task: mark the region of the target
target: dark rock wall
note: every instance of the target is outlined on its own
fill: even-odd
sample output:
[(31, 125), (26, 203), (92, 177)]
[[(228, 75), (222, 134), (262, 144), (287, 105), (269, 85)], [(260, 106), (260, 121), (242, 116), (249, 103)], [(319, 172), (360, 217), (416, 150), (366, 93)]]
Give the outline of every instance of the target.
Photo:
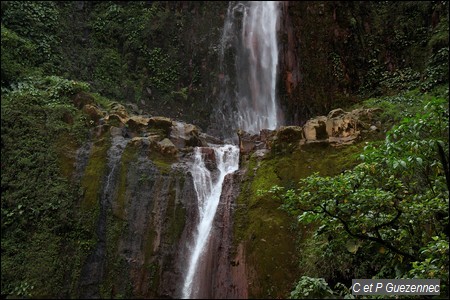
[(221, 198), (214, 221), (210, 237), (204, 257), (199, 265), (199, 273), (201, 278), (198, 282), (198, 292), (194, 298), (213, 299), (243, 299), (248, 298), (246, 266), (243, 259), (242, 263), (235, 263), (239, 258), (234, 257), (233, 248), (233, 214), (236, 208), (236, 200), (239, 194), (239, 189), (240, 181), (242, 176), (239, 172), (227, 175), (224, 181)]
[[(183, 269), (187, 260), (185, 245), (191, 234), (196, 217), (197, 200), (191, 176), (182, 162), (164, 165), (164, 162), (151, 157), (154, 150), (142, 143), (112, 143), (111, 148), (122, 147), (123, 154), (112, 162), (103, 174), (99, 173), (92, 180), (98, 180), (102, 196), (94, 200), (86, 198), (82, 201), (100, 202), (84, 209), (93, 210), (93, 221), (96, 225), (96, 234), (98, 242), (84, 263), (79, 282), (79, 296), (85, 298), (143, 297), (147, 298), (176, 297), (182, 284)], [(88, 159), (92, 161), (98, 159), (92, 152)], [(99, 214), (94, 213), (98, 204)], [(111, 139), (108, 135), (103, 139)], [(81, 178), (87, 175), (82, 173)]]
[(347, 107), (365, 97), (384, 95), (409, 87), (408, 82), (426, 76), (424, 72), (431, 55), (441, 46), (441, 42), (448, 45), (448, 39), (437, 39), (436, 28), (448, 21), (448, 3), (428, 1), (418, 2), (330, 1), (283, 1), (279, 38), (280, 44), (278, 95), (286, 117), (286, 125), (302, 125), (310, 117), (323, 114), (337, 107)]

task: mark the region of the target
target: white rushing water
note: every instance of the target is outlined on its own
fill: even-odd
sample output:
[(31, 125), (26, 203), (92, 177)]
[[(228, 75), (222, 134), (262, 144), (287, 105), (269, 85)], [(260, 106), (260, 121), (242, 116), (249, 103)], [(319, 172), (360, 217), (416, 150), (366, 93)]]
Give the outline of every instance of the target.
[(194, 236), (194, 244), (191, 250), (191, 255), (188, 269), (183, 287), (183, 298), (190, 298), (193, 292), (193, 287), (197, 266), (202, 253), (206, 246), (221, 195), (223, 182), (226, 175), (237, 170), (239, 165), (239, 148), (233, 145), (226, 145), (210, 147), (214, 150), (218, 173), (218, 175), (213, 177), (209, 169), (205, 165), (205, 158), (202, 154), (202, 147), (195, 148), (195, 160), (191, 168), (191, 172), (193, 177), (195, 190), (197, 194), (199, 213), (199, 221), (196, 232)]
[[(261, 129), (274, 129), (281, 125), (281, 113), (277, 103), (276, 94), (276, 88), (278, 57), (277, 27), (280, 13), (278, 1), (234, 1), (230, 2), (222, 36), (220, 58), (221, 73), (223, 74), (223, 92), (218, 117), (226, 122), (234, 121), (234, 129), (238, 128), (251, 133), (259, 133)], [(234, 66), (228, 66), (231, 60), (227, 57), (235, 55), (233, 62)]]
[[(220, 127), (217, 131), (227, 140), (234, 139), (237, 128), (252, 133), (259, 133), (261, 129), (275, 129), (281, 125), (281, 119), (276, 97), (276, 86), (278, 58), (277, 30), (279, 15), (279, 3), (275, 1), (231, 1), (229, 5), (220, 48), (220, 83), (221, 89), (220, 100), (214, 122)], [(239, 166), (239, 148), (233, 145), (209, 147), (214, 150), (217, 171), (212, 172), (205, 166), (205, 158), (200, 147), (195, 148), (195, 158), (191, 170), (198, 199), (199, 221), (195, 231), (186, 273), (182, 290), (182, 298), (191, 298), (196, 296), (198, 284), (197, 269), (208, 242), (213, 222), (221, 196), (223, 182), (226, 175), (237, 170)]]

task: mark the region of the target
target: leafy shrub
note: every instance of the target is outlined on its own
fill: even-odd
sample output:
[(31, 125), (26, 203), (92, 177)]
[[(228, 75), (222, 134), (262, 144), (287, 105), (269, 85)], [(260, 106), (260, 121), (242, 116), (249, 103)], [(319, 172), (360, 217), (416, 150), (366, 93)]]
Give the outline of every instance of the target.
[(291, 292), (290, 299), (320, 299), (335, 298), (334, 293), (323, 278), (313, 278), (306, 276), (302, 276), (298, 282), (293, 292)]

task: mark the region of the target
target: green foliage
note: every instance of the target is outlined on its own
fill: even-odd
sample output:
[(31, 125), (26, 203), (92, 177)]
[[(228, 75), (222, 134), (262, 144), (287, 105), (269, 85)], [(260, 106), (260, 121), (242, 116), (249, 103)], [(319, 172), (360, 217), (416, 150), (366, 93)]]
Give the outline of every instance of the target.
[(156, 47), (150, 51), (149, 60), (148, 65), (151, 72), (153, 74), (150, 78), (151, 84), (161, 91), (168, 92), (174, 89), (179, 77), (179, 70), (178, 72), (179, 64), (177, 61), (173, 62), (167, 53), (163, 53), (163, 49)]
[(31, 75), (38, 73), (38, 68), (35, 67), (36, 62), (34, 56), (35, 47), (29, 40), (22, 38), (12, 31), (8, 29), (2, 24), (1, 29), (1, 78), (2, 88), (5, 88)]
[[(359, 92), (366, 97), (396, 94), (401, 91), (420, 87), (421, 91), (427, 91), (437, 84), (448, 81), (448, 2), (443, 1), (439, 2), (388, 2), (384, 1), (365, 5), (364, 10), (371, 11), (370, 21), (366, 20), (360, 20), (366, 25), (370, 24), (371, 30), (360, 34), (363, 48), (366, 53), (364, 60), (367, 72), (362, 80)], [(432, 26), (428, 20), (432, 18), (438, 23)], [(434, 17), (425, 17), (432, 11)], [(439, 63), (435, 63), (438, 59)]]
[(410, 118), (421, 112), (426, 103), (432, 100), (432, 97), (443, 98), (448, 98), (448, 85), (438, 85), (428, 92), (429, 93), (424, 94), (418, 89), (411, 90), (394, 95), (367, 99), (360, 104), (359, 104), (354, 107), (366, 107), (364, 108), (376, 107), (382, 110), (378, 120), (382, 124), (384, 128), (390, 129), (395, 124), (397, 124), (405, 118)]
[(441, 280), (441, 290), (444, 291), (448, 290), (449, 275), (448, 270), (449, 243), (448, 239), (449, 238), (442, 234), (439, 236), (433, 236), (431, 241), (424, 247), (420, 249), (420, 253), (424, 259), (420, 261), (413, 262), (411, 270), (404, 276), (408, 278), (437, 278)]
[[(298, 189), (286, 189), (275, 185), (269, 192), (284, 199), (283, 209), (296, 216), (301, 224), (312, 224), (317, 228), (313, 238), (319, 244), (321, 249), (318, 254), (325, 258), (330, 252), (329, 263), (336, 265), (336, 261), (351, 261), (350, 267), (354, 268), (357, 261), (363, 261), (356, 265), (361, 269), (365, 262), (381, 262), (367, 269), (359, 278), (370, 278), (374, 276), (393, 276), (400, 278), (410, 270), (410, 275), (416, 276), (420, 274), (426, 278), (432, 278), (436, 275), (442, 276), (442, 281), (448, 277), (440, 273), (448, 268), (448, 237), (442, 235), (448, 225), (448, 186), (446, 181), (448, 174), (448, 163), (445, 159), (448, 155), (448, 105), (446, 100), (439, 98), (432, 98), (416, 116), (403, 119), (401, 123), (388, 132), (384, 142), (369, 144), (361, 155), (362, 162), (352, 169), (331, 177), (323, 177), (316, 174), (300, 180)], [(343, 274), (330, 280), (342, 279)]]
[(59, 68), (59, 46), (61, 41), (59, 35), (59, 24), (60, 18), (59, 11), (55, 2), (47, 1), (7, 1), (2, 9), (2, 24), (14, 32), (19, 36), (32, 42), (35, 46), (32, 56), (35, 56), (31, 58), (47, 72), (56, 72)]
[[(444, 84), (449, 82), (449, 53), (448, 40), (447, 42), (447, 46), (440, 49), (434, 54), (431, 57), (425, 71), (424, 77), (420, 85), (421, 91), (429, 91), (433, 88), (440, 84)], [(447, 33), (447, 39), (448, 37), (448, 31)]]
[(59, 137), (64, 136), (71, 140), (82, 140), (86, 132), (73, 130), (68, 120), (73, 119), (77, 122), (80, 112), (75, 109), (68, 98), (72, 95), (87, 88), (86, 84), (52, 76), (22, 81), (10, 89), (2, 91), (1, 114), (1, 136), (2, 190), (1, 213), (2, 245), (2, 280), (1, 291), (2, 295), (8, 295), (32, 297), (48, 297), (61, 294), (73, 278), (70, 276), (78, 271), (77, 258), (85, 253), (81, 248), (82, 244), (88, 243), (90, 237), (83, 236), (84, 224), (79, 223), (74, 211), (74, 206), (77, 201), (76, 187), (63, 175), (60, 166), (61, 155), (57, 146)]
[(291, 292), (290, 299), (322, 299), (335, 298), (333, 292), (326, 282), (323, 278), (313, 278), (306, 276), (302, 276), (296, 285), (295, 290)]

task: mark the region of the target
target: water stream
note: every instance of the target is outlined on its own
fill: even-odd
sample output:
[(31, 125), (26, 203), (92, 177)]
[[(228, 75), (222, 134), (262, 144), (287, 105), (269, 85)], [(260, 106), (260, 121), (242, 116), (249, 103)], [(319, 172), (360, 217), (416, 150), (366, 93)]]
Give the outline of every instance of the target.
[(274, 129), (280, 126), (283, 121), (276, 97), (276, 87), (278, 60), (277, 26), (280, 13), (278, 1), (230, 1), (221, 41), (220, 54), (221, 91), (219, 103), (215, 118), (222, 127), (221, 134), (224, 138), (229, 138), (239, 129), (252, 133), (259, 133), (261, 129)]
[(189, 262), (189, 267), (185, 279), (182, 292), (182, 298), (190, 298), (196, 294), (195, 285), (196, 270), (203, 251), (205, 249), (219, 202), (222, 190), (222, 185), (226, 175), (237, 170), (239, 163), (239, 148), (233, 145), (226, 145), (222, 146), (213, 146), (218, 174), (212, 174), (210, 170), (206, 167), (205, 162), (206, 157), (201, 147), (195, 148), (195, 160), (191, 168), (191, 172), (194, 180), (194, 186), (198, 197), (199, 221), (194, 238), (194, 244), (191, 250), (191, 256)]
[[(276, 81), (278, 60), (277, 27), (279, 12), (278, 2), (270, 1), (230, 1), (221, 41), (220, 54), (220, 101), (216, 111), (214, 123), (219, 127), (216, 131), (220, 137), (232, 144), (237, 142), (236, 130), (240, 129), (252, 133), (259, 133), (261, 129), (274, 129), (281, 125), (281, 116), (276, 97)], [(190, 250), (190, 256), (182, 290), (182, 298), (195, 298), (198, 294), (200, 276), (197, 271), (207, 245), (214, 217), (220, 200), (223, 182), (226, 175), (239, 169), (239, 148), (233, 145), (209, 147), (214, 150), (216, 169), (212, 173), (205, 163), (206, 157), (201, 147), (195, 149), (195, 158), (191, 169), (198, 200), (198, 210), (199, 220)]]

